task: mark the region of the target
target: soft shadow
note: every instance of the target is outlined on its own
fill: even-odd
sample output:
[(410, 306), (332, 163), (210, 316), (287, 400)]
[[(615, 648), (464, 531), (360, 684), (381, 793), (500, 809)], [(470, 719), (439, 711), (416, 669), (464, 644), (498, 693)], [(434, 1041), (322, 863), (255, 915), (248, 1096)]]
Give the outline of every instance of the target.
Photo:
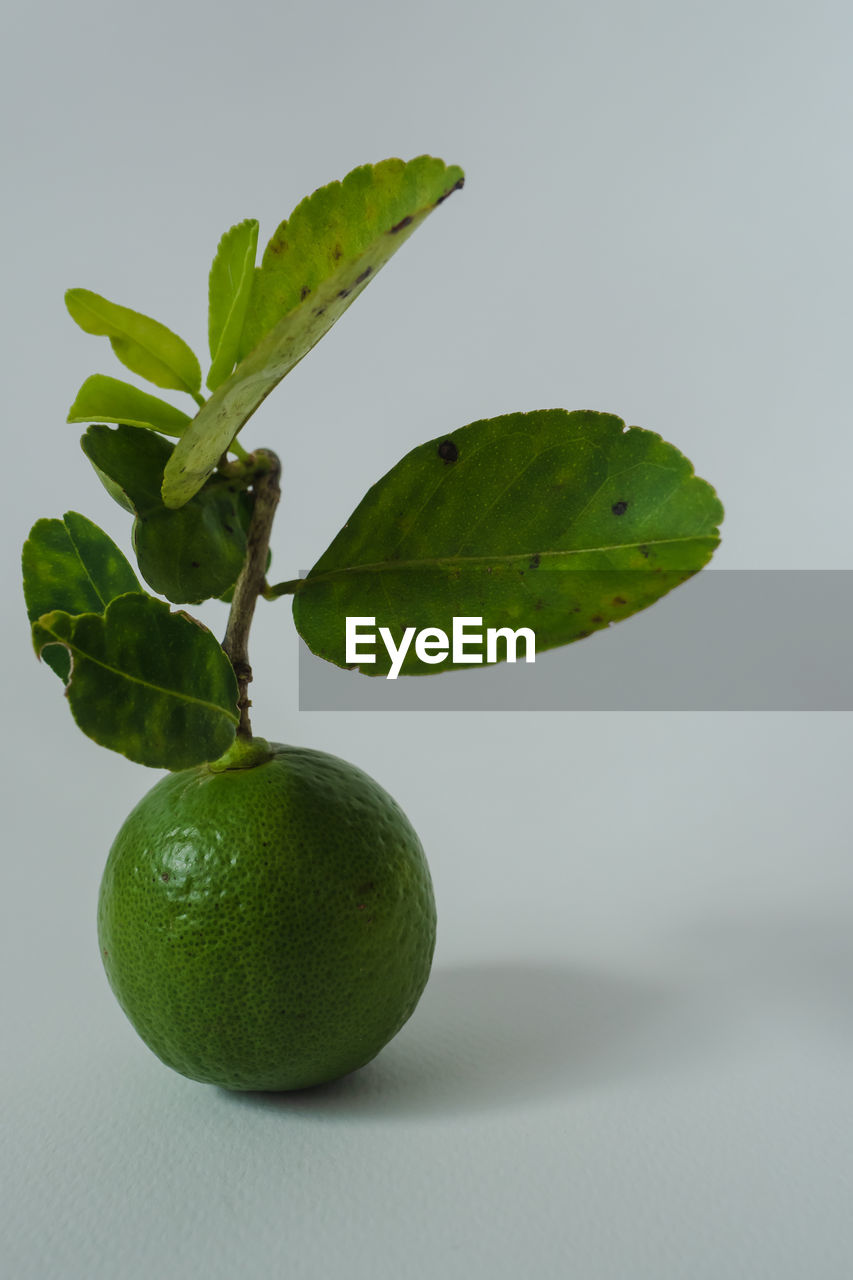
[(558, 965), (507, 963), (453, 967), (435, 971), (415, 1015), (399, 1035), (371, 1064), (334, 1083), (293, 1093), (222, 1093), (237, 1105), (261, 1106), (289, 1112), (376, 1118), (475, 1112), (604, 1089), (623, 1079), (675, 1070), (708, 1046), (711, 1029), (687, 990)]
[(698, 921), (682, 939), (683, 963), (690, 966), (693, 985), (710, 999), (724, 1000), (745, 1026), (772, 1028), (789, 1036), (795, 1030), (802, 1039), (831, 1041), (849, 1050), (853, 1044), (853, 931), (849, 911), (804, 907), (798, 911), (755, 913), (734, 912)]

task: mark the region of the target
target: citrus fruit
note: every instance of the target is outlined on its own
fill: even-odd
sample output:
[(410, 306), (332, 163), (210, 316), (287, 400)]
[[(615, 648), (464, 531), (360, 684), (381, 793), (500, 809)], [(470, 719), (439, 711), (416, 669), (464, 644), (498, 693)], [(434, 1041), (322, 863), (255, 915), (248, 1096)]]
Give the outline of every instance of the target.
[(255, 740), (214, 763), (171, 774), (157, 783), (128, 816), (111, 847), (101, 886), (98, 916), (100, 948), (108, 979), (127, 1016), (148, 1046), (167, 1064), (188, 1077), (237, 1090), (291, 1090), (330, 1081), (369, 1062), (412, 1014), (427, 980), (435, 943), (435, 908), (429, 871), (420, 842), (402, 810), (377, 783), (352, 764), (322, 752)]

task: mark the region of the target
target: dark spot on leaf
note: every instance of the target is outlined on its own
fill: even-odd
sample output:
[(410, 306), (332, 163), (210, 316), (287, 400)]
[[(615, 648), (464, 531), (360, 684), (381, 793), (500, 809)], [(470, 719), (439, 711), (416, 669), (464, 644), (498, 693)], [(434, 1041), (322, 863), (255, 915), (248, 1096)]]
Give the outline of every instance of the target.
[(104, 956), (107, 957), (109, 956), (109, 951), (105, 948), (104, 947), (103, 952)]
[(355, 284), (359, 284), (366, 280), (373, 270), (373, 266), (369, 266), (355, 279)]
[(311, 288), (305, 284), (301, 289), (300, 298), (301, 300), (305, 300), (311, 292)]
[(581, 611), (581, 607), (579, 604), (574, 605), (572, 611), (574, 613), (578, 613)]
[(199, 562), (193, 561), (192, 560), (191, 565), (194, 568), (199, 568), (200, 566)]
[(540, 597), (535, 603), (534, 608), (537, 612), (544, 608), (544, 602)]
[(619, 516), (623, 515), (627, 510), (628, 506), (628, 502), (624, 500), (620, 500), (612, 505), (611, 510), (614, 515)]
[(358, 904), (357, 905), (357, 909), (360, 911), (364, 911), (366, 908), (366, 904), (362, 903)]
[(438, 447), (438, 456), (447, 463), (455, 463), (459, 456), (458, 449), (452, 440), (446, 439)]
[(341, 245), (337, 242), (334, 247), (332, 255), (334, 260), (337, 261), (343, 256), (343, 251)]
[(644, 557), (644, 558), (648, 558), (650, 553), (649, 552), (649, 547), (642, 545), (637, 548)]
[(577, 638), (587, 638), (591, 633), (585, 630), (577, 632)]
[(531, 559), (528, 566), (532, 569), (535, 569), (539, 567), (541, 558), (537, 552)]
[(604, 618), (600, 615), (594, 615), (591, 619), (592, 622), (597, 623), (604, 623)]
[(454, 191), (463, 189), (464, 183), (464, 178), (460, 178), (455, 184), (436, 201), (436, 207), (449, 197)]
[(170, 878), (169, 873), (165, 872), (161, 874), (161, 880), (164, 882), (169, 882)]
[(233, 534), (234, 530), (232, 526), (226, 523), (225, 522), (223, 526), (229, 534)]
[(627, 600), (620, 596), (615, 596), (612, 601), (613, 604), (617, 606), (623, 606), (627, 604)]
[(391, 228), (389, 234), (395, 234), (411, 224), (414, 220), (412, 216), (406, 216)]
[(338, 292), (337, 297), (340, 298), (345, 298), (349, 296), (352, 291), (351, 289), (343, 289)]
[(318, 317), (323, 315), (326, 309), (324, 306), (319, 308), (315, 308), (314, 315)]

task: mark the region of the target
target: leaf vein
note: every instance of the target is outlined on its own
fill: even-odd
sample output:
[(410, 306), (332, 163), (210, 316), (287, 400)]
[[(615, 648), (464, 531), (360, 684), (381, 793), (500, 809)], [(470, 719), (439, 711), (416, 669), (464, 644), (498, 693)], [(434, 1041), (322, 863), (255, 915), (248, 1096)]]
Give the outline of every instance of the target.
[(88, 652), (79, 645), (67, 639), (57, 637), (51, 643), (62, 644), (73, 656), (78, 655), (97, 666), (121, 678), (157, 693), (212, 710), (232, 720), (236, 724), (240, 722), (236, 710), (233, 714), (218, 704), (187, 694), (161, 686), (117, 668)]
[(700, 534), (656, 539), (646, 539), (636, 542), (593, 547), (569, 548), (550, 551), (528, 551), (475, 556), (458, 556), (454, 555), (412, 560), (391, 560), (342, 566), (305, 578), (305, 586), (347, 574), (359, 572), (378, 572), (439, 567), (443, 565), (455, 567), (462, 563), (474, 565), (492, 563), (496, 561), (505, 562), (529, 560), (534, 554), (539, 556), (540, 561), (550, 558), (614, 552), (660, 545), (664, 546), (697, 541), (707, 541), (715, 544), (718, 540), (715, 534)]
[(95, 594), (105, 609), (109, 602), (104, 597), (94, 580), (86, 564), (81, 555), (67, 522), (63, 519), (64, 524), (74, 553), (79, 563)]

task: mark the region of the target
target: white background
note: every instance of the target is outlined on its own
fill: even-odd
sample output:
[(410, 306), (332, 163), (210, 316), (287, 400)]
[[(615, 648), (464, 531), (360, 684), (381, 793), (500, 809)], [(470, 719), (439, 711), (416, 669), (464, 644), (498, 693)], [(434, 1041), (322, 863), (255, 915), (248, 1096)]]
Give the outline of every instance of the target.
[[(732, 568), (850, 568), (851, 35), (849, 5), (751, 0), (494, 4), (474, 0), (316, 5), (79, 2), (22, 7), (6, 16), (3, 47), (4, 217), (4, 759), (4, 1245), (15, 1280), (204, 1277), (578, 1277), (584, 1280), (847, 1280), (851, 1272), (853, 969), (849, 716), (829, 714), (298, 714), (295, 640), (286, 601), (261, 608), (254, 634), (256, 731), (351, 758), (391, 790), (419, 830), (433, 870), (441, 924), (434, 976), (411, 1023), (371, 1066), (334, 1086), (276, 1099), (235, 1096), (187, 1081), (158, 1064), (124, 1020), (100, 970), (94, 920), (99, 876), (115, 829), (156, 775), (93, 745), (72, 724), (56, 678), (29, 655), (18, 549), (34, 519), (79, 509), (129, 547), (127, 517), (104, 495), (63, 418), (80, 383), (94, 371), (126, 376), (103, 341), (78, 332), (61, 304), (64, 288), (82, 285), (160, 318), (204, 352), (207, 269), (221, 232), (244, 216), (259, 217), (263, 242), (303, 195), (365, 161), (430, 152), (466, 168), (467, 187), (430, 218), (335, 329), (260, 409), (244, 438), (284, 457), (284, 501), (272, 544), (281, 578), (311, 565), (372, 481), (416, 443), (484, 416), (537, 407), (606, 408), (675, 442), (718, 489), (728, 510), (717, 565)], [(200, 614), (221, 631), (225, 610), (211, 605)]]

